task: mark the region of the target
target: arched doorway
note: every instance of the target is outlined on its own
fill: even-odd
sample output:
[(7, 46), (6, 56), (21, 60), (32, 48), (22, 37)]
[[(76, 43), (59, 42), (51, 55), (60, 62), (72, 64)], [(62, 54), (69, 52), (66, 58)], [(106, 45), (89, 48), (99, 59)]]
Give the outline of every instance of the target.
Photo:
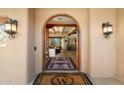
[(79, 25), (77, 21), (71, 16), (66, 14), (60, 14), (50, 17), (46, 22), (44, 28), (44, 38), (43, 36), (44, 42), (43, 46), (44, 48), (43, 57), (44, 59), (42, 65), (43, 63), (43, 71), (50, 70), (68, 70), (66, 71), (73, 70), (80, 70), (80, 51), (79, 34)]

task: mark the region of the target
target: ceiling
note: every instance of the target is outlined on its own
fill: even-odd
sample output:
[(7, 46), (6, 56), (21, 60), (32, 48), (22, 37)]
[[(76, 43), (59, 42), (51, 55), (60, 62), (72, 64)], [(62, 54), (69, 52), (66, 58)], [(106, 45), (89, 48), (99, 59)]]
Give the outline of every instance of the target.
[(76, 24), (75, 20), (74, 20), (71, 18), (67, 16), (57, 16), (48, 21), (48, 24)]
[(59, 26), (55, 26), (51, 28), (49, 28), (49, 35), (54, 35), (55, 36), (59, 35), (60, 36), (61, 35), (68, 36), (68, 35), (76, 33), (76, 27), (67, 27)]
[(54, 17), (50, 20), (48, 21), (47, 26), (49, 29), (49, 36), (53, 36), (52, 35), (56, 37), (59, 36), (67, 36), (73, 33), (73, 34), (77, 32), (76, 31), (77, 26), (76, 28), (77, 22), (76, 24), (75, 20), (70, 17), (66, 16), (57, 16), (55, 17)]

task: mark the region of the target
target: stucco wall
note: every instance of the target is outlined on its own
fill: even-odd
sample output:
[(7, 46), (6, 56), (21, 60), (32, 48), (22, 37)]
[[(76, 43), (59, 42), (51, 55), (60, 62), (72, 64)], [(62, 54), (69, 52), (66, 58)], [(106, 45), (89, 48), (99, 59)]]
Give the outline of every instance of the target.
[(7, 40), (7, 46), (2, 48), (0, 48), (0, 84), (26, 84), (27, 82), (27, 23), (28, 25), (27, 20), (28, 16), (26, 15), (28, 14), (27, 9), (0, 9), (0, 16), (7, 16), (11, 18), (16, 19), (18, 22), (19, 27), (18, 32), (15, 39), (11, 40), (7, 37), (6, 36)]
[(117, 26), (116, 40), (116, 47), (117, 55), (117, 59), (116, 62), (117, 60), (116, 67), (117, 65), (116, 70), (116, 77), (120, 80), (124, 82), (124, 9), (117, 9), (116, 16), (117, 16), (116, 19), (117, 23), (116, 26), (117, 24), (116, 28)]
[[(90, 36), (90, 42), (89, 47), (90, 45), (89, 49), (90, 51), (89, 55), (90, 53), (90, 75), (93, 77), (114, 77), (115, 71), (116, 56), (115, 53), (116, 55), (115, 47), (116, 49), (115, 44), (115, 36), (116, 32), (115, 27), (115, 9), (90, 9), (90, 34), (89, 32)], [(110, 37), (110, 39), (105, 39), (102, 33), (102, 23), (104, 23), (105, 22), (110, 22), (113, 26), (113, 32), (114, 32)]]
[(27, 73), (28, 77), (27, 75), (27, 80), (30, 84), (30, 80), (31, 82), (34, 78), (35, 74), (35, 53), (34, 49), (35, 39), (34, 35), (35, 37), (35, 9), (28, 9), (28, 32), (27, 36), (28, 40), (27, 43), (28, 41), (27, 46), (27, 48), (28, 52), (27, 50), (28, 55), (28, 59), (27, 62), (28, 62), (27, 67), (28, 75)]

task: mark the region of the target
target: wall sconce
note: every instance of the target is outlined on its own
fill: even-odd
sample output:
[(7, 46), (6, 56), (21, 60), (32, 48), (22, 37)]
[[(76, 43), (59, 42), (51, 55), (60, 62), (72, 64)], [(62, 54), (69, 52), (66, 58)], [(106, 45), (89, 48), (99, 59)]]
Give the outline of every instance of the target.
[(109, 39), (110, 38), (110, 34), (114, 33), (113, 32), (113, 25), (112, 25), (108, 22), (104, 23), (102, 25), (102, 31), (106, 39)]
[(17, 20), (13, 20), (9, 18), (7, 21), (6, 23), (5, 21), (5, 31), (8, 35), (9, 33), (9, 38), (12, 39), (16, 38), (15, 37), (16, 32), (17, 33), (18, 28), (18, 24)]

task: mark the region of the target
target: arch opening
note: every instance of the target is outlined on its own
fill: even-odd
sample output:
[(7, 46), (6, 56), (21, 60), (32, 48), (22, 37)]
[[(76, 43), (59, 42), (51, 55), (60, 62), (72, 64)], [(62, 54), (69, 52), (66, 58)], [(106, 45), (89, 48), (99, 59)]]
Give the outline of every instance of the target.
[(60, 14), (50, 17), (46, 22), (44, 28), (44, 35), (43, 40), (44, 38), (44, 45), (43, 43), (44, 48), (43, 57), (44, 59), (42, 64), (43, 66), (43, 71), (49, 71), (54, 70), (58, 71), (65, 70), (69, 71), (70, 70), (76, 70), (80, 71), (80, 52), (79, 35), (79, 25), (77, 21), (71, 16), (66, 14)]

